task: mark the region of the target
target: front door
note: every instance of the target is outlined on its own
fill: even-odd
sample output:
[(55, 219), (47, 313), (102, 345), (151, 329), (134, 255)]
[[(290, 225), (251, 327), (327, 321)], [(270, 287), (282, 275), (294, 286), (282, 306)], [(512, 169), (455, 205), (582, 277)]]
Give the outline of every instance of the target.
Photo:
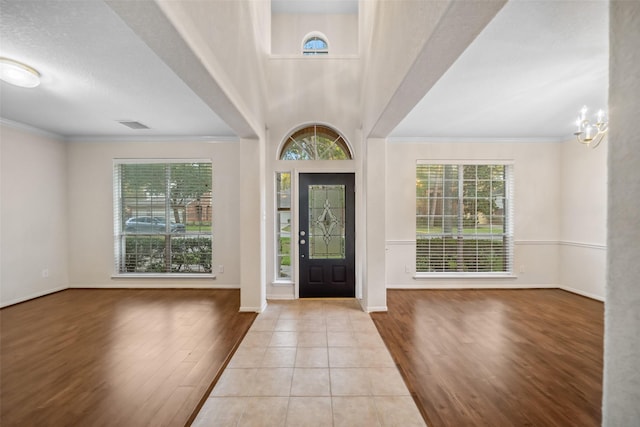
[(299, 297), (355, 297), (355, 197), (354, 174), (350, 173), (308, 173), (299, 175), (299, 234), (298, 238), (299, 250)]

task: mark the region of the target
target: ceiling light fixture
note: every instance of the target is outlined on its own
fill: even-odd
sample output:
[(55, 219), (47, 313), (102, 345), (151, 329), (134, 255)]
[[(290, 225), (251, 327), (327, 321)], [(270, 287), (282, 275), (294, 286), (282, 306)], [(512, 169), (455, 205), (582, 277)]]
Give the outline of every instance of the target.
[(593, 123), (586, 118), (588, 107), (583, 106), (575, 123), (578, 129), (574, 133), (577, 139), (577, 141), (592, 148), (596, 148), (601, 142), (608, 129), (608, 119), (607, 121), (605, 112), (601, 109), (598, 111), (595, 117), (595, 123)]
[(22, 63), (6, 58), (0, 58), (0, 79), (13, 85), (26, 88), (32, 88), (37, 87), (40, 83), (40, 74), (38, 71), (31, 67)]

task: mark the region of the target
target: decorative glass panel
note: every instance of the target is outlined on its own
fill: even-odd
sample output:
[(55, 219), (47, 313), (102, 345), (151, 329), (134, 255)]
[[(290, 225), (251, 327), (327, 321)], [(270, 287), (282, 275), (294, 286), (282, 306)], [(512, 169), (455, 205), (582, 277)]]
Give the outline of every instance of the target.
[(310, 259), (345, 259), (345, 185), (310, 185), (309, 190), (309, 233), (308, 238)]
[(335, 131), (325, 126), (314, 125), (299, 130), (290, 135), (282, 150), (280, 157), (281, 160), (345, 160), (352, 159), (348, 146), (342, 137)]

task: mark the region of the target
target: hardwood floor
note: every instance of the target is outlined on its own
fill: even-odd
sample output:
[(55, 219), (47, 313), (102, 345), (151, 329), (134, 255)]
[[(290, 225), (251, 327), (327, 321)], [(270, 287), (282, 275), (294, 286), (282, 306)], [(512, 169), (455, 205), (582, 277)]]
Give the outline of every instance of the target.
[(599, 426), (601, 422), (602, 375), (603, 361), (603, 303), (558, 290), (388, 290), (387, 295), (388, 313), (372, 313), (372, 318), (397, 363), (429, 427), (453, 426), (457, 427), (474, 426)]
[(239, 313), (239, 290), (87, 290), (75, 289), (57, 293), (0, 310), (0, 425), (5, 426), (184, 426), (209, 393), (214, 381), (255, 318), (255, 313)]

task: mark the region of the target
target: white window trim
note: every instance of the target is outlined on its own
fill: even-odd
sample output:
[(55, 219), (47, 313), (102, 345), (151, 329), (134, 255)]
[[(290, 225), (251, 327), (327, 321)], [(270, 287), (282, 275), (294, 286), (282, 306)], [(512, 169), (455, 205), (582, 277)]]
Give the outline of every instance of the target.
[[(303, 37), (301, 45), (301, 49), (302, 55), (307, 56), (314, 56), (315, 54), (319, 54), (322, 56), (329, 54), (330, 44), (326, 35), (318, 31), (314, 31), (307, 34)], [(323, 40), (328, 47), (325, 49), (305, 49), (305, 44), (312, 38), (318, 38)]]
[[(274, 255), (273, 259), (274, 271), (272, 285), (279, 286), (290, 285), (294, 283), (294, 277), (295, 271), (293, 263), (293, 245), (294, 241), (293, 228), (294, 227), (293, 220), (293, 210), (293, 171), (289, 170), (276, 170), (273, 175), (274, 179), (273, 183), (275, 196), (274, 201), (274, 222), (273, 220), (274, 228), (273, 236), (274, 238)], [(291, 227), (290, 235), (289, 252), (290, 261), (291, 275), (289, 278), (279, 277), (279, 265), (278, 261), (279, 249), (278, 211), (278, 194), (277, 175), (287, 173), (290, 175), (290, 201), (291, 205), (289, 209), (291, 220), (290, 229)]]
[(120, 256), (118, 244), (116, 242), (122, 229), (121, 215), (117, 214), (116, 210), (119, 205), (121, 185), (119, 185), (120, 176), (116, 171), (119, 165), (126, 164), (151, 164), (192, 163), (208, 163), (212, 165), (212, 178), (211, 187), (212, 193), (214, 188), (213, 163), (212, 158), (114, 158), (112, 167), (113, 173), (113, 199), (112, 203), (113, 211), (113, 230), (114, 244), (113, 263), (114, 271), (110, 278), (115, 279), (178, 279), (217, 279), (214, 259), (215, 253), (213, 250), (214, 238), (214, 225), (213, 220), (211, 226), (212, 254), (212, 269), (211, 273), (122, 273), (117, 270), (117, 258)]
[[(514, 272), (514, 255), (515, 241), (513, 229), (515, 219), (514, 216), (514, 160), (496, 159), (436, 159), (432, 160), (418, 159), (415, 165), (501, 165), (509, 167), (509, 176), (506, 182), (507, 187), (505, 192), (509, 199), (509, 210), (508, 215), (509, 219), (507, 226), (509, 231), (508, 236), (511, 242), (509, 249), (510, 263), (508, 271), (502, 272), (452, 272), (448, 273), (438, 272), (414, 272), (413, 278), (418, 280), (431, 279), (449, 279), (464, 278), (481, 279), (485, 278), (496, 279), (512, 279), (517, 277)], [(416, 243), (414, 243), (414, 249), (416, 249)]]

